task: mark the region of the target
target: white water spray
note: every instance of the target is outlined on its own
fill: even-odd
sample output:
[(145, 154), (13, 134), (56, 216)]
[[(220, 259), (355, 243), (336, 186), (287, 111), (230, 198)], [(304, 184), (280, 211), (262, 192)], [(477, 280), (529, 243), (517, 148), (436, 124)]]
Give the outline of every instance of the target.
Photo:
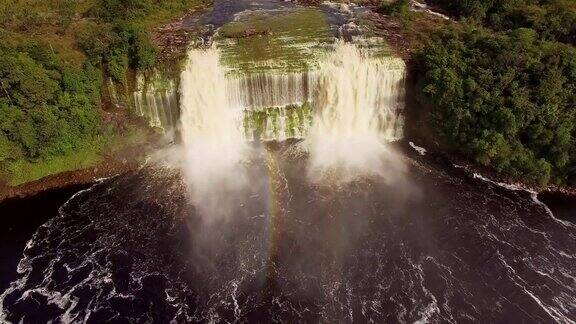
[[(245, 76), (227, 75), (227, 70), (221, 65), (219, 51), (215, 48), (190, 51), (186, 68), (181, 77), (181, 122), (183, 143), (186, 151), (186, 174), (195, 206), (206, 208), (212, 215), (225, 204), (221, 201), (227, 196), (231, 197), (247, 183), (241, 161), (246, 158), (247, 147), (246, 143), (255, 129), (261, 129), (265, 139), (280, 139), (308, 136), (307, 142), (310, 153), (310, 174), (314, 180), (323, 180), (326, 175), (337, 171), (341, 180), (350, 180), (360, 176), (380, 175), (387, 179), (402, 175), (403, 165), (387, 146), (389, 142), (401, 138), (403, 122), (402, 117), (405, 68), (403, 61), (397, 58), (375, 58), (361, 52), (355, 45), (338, 41), (334, 51), (319, 63), (319, 70), (308, 74), (264, 77), (260, 75)], [(311, 131), (307, 130), (306, 114), (290, 112), (277, 108), (269, 113), (249, 112), (256, 106), (272, 104), (289, 104), (312, 100), (314, 114)], [(248, 124), (242, 117), (249, 113), (253, 115)]]
[(205, 215), (225, 216), (231, 211), (232, 199), (246, 184), (245, 172), (242, 162), (245, 157), (246, 148), (241, 129), (241, 118), (242, 110), (229, 104), (228, 95), (226, 87), (226, 72), (220, 63), (218, 50), (214, 48), (191, 50), (188, 55), (187, 67), (181, 76), (181, 124), (182, 138), (186, 153), (186, 161), (185, 172), (191, 192), (191, 197), (194, 204)]
[(310, 174), (314, 180), (321, 180), (338, 169), (342, 180), (350, 180), (358, 176), (377, 174), (389, 178), (403, 170), (403, 166), (389, 150), (386, 144), (402, 136), (402, 117), (405, 68), (402, 60), (395, 58), (372, 58), (363, 53), (353, 44), (338, 42), (334, 52), (328, 55), (326, 59), (320, 63), (318, 94), (314, 104), (316, 111), (309, 140), (309, 146), (311, 157), (310, 166)]

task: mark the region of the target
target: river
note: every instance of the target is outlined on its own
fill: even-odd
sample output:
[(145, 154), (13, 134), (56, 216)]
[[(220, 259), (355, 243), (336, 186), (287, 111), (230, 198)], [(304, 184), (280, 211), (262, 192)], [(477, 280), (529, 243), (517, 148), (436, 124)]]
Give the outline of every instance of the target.
[[(430, 322), (571, 322), (576, 313), (575, 288), (576, 226), (556, 219), (527, 192), (510, 190), (478, 178), (432, 154), (421, 156), (406, 146), (404, 155), (409, 165), (404, 183), (391, 186), (378, 179), (365, 179), (346, 184), (314, 185), (302, 179), (306, 164), (291, 154), (290, 145), (268, 145), (267, 153), (254, 158), (249, 171), (256, 181), (239, 197), (232, 217), (206, 225), (196, 210), (188, 202), (180, 171), (150, 165), (139, 171), (104, 181), (76, 195), (61, 208), (60, 214), (41, 226), (27, 244), (20, 266), (21, 273), (2, 297), (2, 316), (8, 321), (45, 322), (49, 320), (99, 322), (108, 320), (138, 322), (276, 321), (281, 322)], [(11, 214), (10, 218), (33, 217), (38, 210), (50, 211), (54, 206), (45, 201), (30, 214)], [(27, 239), (36, 225), (31, 223), (24, 232), (11, 238)]]

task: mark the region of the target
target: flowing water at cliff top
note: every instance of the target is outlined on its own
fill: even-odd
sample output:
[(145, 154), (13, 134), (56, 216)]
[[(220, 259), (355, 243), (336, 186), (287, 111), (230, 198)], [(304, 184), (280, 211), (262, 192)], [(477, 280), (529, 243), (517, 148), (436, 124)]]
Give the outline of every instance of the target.
[[(335, 6), (328, 3), (316, 8), (299, 6), (283, 1), (216, 1), (213, 11), (193, 23), (208, 23), (215, 27), (214, 34), (207, 43), (197, 49), (209, 47), (218, 49), (219, 67), (226, 73), (226, 79), (222, 84), (226, 88), (228, 99), (231, 105), (252, 111), (314, 103), (320, 65), (337, 47), (337, 36), (355, 43), (365, 54), (385, 60), (391, 70), (404, 70), (404, 63), (399, 59), (394, 58), (382, 39), (371, 35), (369, 27), (364, 23), (366, 10), (355, 6)], [(157, 72), (139, 75), (137, 90), (134, 94), (134, 103), (137, 113), (146, 117), (152, 126), (161, 128), (170, 135), (179, 126), (174, 123), (180, 113), (178, 107), (181, 81)], [(270, 140), (306, 136), (301, 132), (296, 137), (297, 129), (307, 128), (308, 119), (291, 119), (292, 124), (301, 123), (287, 129), (285, 124), (277, 124), (278, 118), (271, 122), (266, 119), (267, 135), (261, 139)], [(256, 139), (254, 132), (260, 121), (248, 120), (253, 113), (249, 111), (245, 128), (251, 128), (245, 136)], [(271, 117), (280, 116), (281, 123), (285, 116), (296, 116), (282, 109), (280, 115), (272, 111)], [(269, 114), (255, 114), (267, 118)]]
[(286, 71), (306, 71), (314, 67), (319, 55), (334, 40), (323, 12), (317, 9), (307, 8), (299, 8), (270, 12), (272, 13), (248, 12), (239, 16), (234, 21), (227, 24), (219, 29), (217, 41), (218, 45), (222, 50), (224, 63), (240, 73), (246, 73), (275, 70)]

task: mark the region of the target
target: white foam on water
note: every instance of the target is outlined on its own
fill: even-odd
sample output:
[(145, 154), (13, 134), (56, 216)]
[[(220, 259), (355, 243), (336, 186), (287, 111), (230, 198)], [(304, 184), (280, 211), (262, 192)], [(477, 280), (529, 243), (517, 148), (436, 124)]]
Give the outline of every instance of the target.
[(547, 304), (543, 301), (534, 293), (529, 289), (530, 285), (521, 278), (513, 267), (507, 263), (504, 257), (500, 252), (501, 251), (496, 251), (496, 255), (500, 261), (506, 268), (510, 278), (514, 284), (518, 286), (523, 292), (533, 300), (555, 321), (559, 323), (576, 323), (575, 321), (569, 318), (559, 310), (557, 308)]
[[(538, 192), (532, 189), (530, 189), (517, 185), (500, 182), (494, 181), (482, 175), (477, 173), (473, 173), (473, 178), (482, 180), (512, 191), (523, 191), (529, 193), (534, 203), (542, 207), (551, 218), (556, 222), (560, 224), (565, 227), (575, 227), (575, 225), (567, 221), (556, 218), (551, 210), (545, 203), (541, 202), (538, 198)], [(455, 165), (455, 167), (460, 168), (467, 170), (467, 168), (461, 166)]]
[[(8, 313), (4, 308), (5, 298), (18, 290), (22, 291), (22, 300), (32, 293), (36, 293), (46, 297), (49, 304), (52, 304), (65, 311), (59, 318), (63, 323), (69, 323), (74, 321), (73, 310), (78, 301), (71, 296), (71, 290), (65, 294), (49, 289), (43, 285), (49, 285), (52, 274), (54, 264), (59, 260), (59, 254), (55, 255), (46, 268), (44, 275), (45, 278), (40, 287), (29, 289), (25, 289), (32, 273), (32, 264), (36, 257), (31, 257), (27, 255), (27, 251), (33, 248), (37, 243), (39, 232), (38, 230), (27, 243), (23, 253), (24, 255), (17, 267), (17, 272), (23, 276), (12, 283), (0, 296), (0, 323), (9, 323), (7, 319)], [(92, 191), (96, 186), (111, 178), (99, 178), (94, 185), (89, 188), (79, 191), (73, 195), (58, 209), (59, 217), (63, 217), (63, 209), (78, 196)], [(54, 218), (39, 227), (49, 229), (55, 220)], [(77, 286), (89, 280), (85, 280), (75, 286)]]
[(423, 156), (426, 155), (427, 151), (425, 148), (415, 145), (414, 142), (410, 141), (409, 144), (411, 147), (421, 155)]

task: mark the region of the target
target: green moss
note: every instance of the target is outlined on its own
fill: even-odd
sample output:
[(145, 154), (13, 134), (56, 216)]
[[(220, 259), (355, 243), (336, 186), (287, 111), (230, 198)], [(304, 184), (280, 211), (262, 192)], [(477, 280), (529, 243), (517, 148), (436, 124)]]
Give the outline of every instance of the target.
[(243, 124), (246, 135), (253, 135), (254, 138), (261, 139), (266, 130), (266, 126), (269, 121), (270, 123), (274, 137), (279, 138), (281, 134), (280, 119), (285, 117), (285, 135), (289, 138), (296, 138), (298, 134), (305, 136), (312, 123), (312, 107), (308, 102), (301, 105), (292, 105), (284, 107), (272, 107), (256, 110), (245, 110)]
[(219, 30), (218, 45), (222, 51), (224, 63), (240, 72), (253, 72), (272, 69), (279, 69), (289, 71), (299, 71), (308, 69), (313, 66), (318, 56), (333, 39), (324, 13), (317, 9), (303, 8), (274, 15), (264, 15), (260, 13), (246, 16), (237, 21), (226, 24)]

